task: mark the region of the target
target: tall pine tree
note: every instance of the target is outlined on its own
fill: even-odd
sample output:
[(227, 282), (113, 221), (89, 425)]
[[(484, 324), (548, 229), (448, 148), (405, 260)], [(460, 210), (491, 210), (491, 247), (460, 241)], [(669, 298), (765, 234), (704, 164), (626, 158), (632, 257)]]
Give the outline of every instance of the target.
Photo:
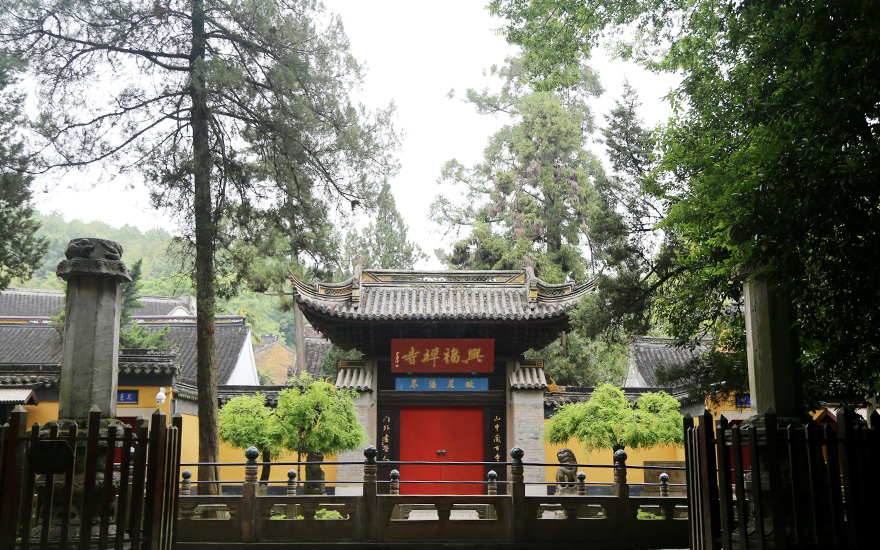
[(21, 109), (24, 96), (15, 90), (17, 64), (9, 57), (0, 53), (0, 290), (5, 289), (13, 278), (28, 279), (40, 265), (40, 260), (48, 245), (47, 241), (36, 234), (39, 225), (33, 218), (33, 210), (30, 205), (31, 195), (30, 185), (33, 178), (28, 174), (29, 162), (20, 133), (23, 123)]
[[(179, 217), (192, 248), (197, 307), (197, 375), (199, 414), (199, 461), (207, 464), (219, 461), (214, 317), (220, 280), (216, 276), (218, 252), (253, 229), (263, 231), (267, 223), (307, 218), (334, 200), (354, 205), (372, 203), (380, 181), (396, 168), (391, 155), (396, 141), (389, 124), (390, 109), (371, 114), (351, 101), (348, 93), (361, 82), (361, 67), (351, 55), (340, 18), (326, 15), (320, 2), (309, 0), (245, 0), (233, 3), (205, 0), (165, 3), (122, 3), (112, 0), (0, 0), (0, 47), (27, 60), (42, 94), (39, 132), (46, 170), (99, 163), (115, 172), (139, 171), (152, 188), (154, 202)], [(216, 467), (200, 466), (199, 481), (217, 480)], [(218, 490), (216, 483), (201, 485), (208, 493)]]
[[(454, 160), (448, 162), (441, 173), (441, 183), (451, 190), (436, 199), (431, 206), (432, 218), (453, 235), (465, 234), (443, 258), (449, 265), (472, 269), (518, 269), (525, 257), (533, 257), (539, 274), (546, 280), (559, 283), (571, 274), (577, 279), (583, 279), (589, 271), (588, 219), (593, 206), (595, 181), (603, 177), (600, 161), (585, 147), (593, 125), (585, 99), (601, 91), (597, 78), (585, 67), (572, 70), (579, 78), (575, 85), (561, 93), (528, 90), (517, 59), (509, 59), (504, 67), (491, 71), (502, 79), (502, 87), (498, 92), (468, 90), (467, 100), (481, 113), (508, 116), (511, 122), (490, 138), (482, 161), (469, 168)], [(463, 190), (464, 202), (454, 202), (452, 189)]]
[(408, 229), (397, 209), (390, 185), (385, 182), (377, 198), (377, 207), (373, 220), (360, 232), (349, 232), (346, 237), (345, 248), (348, 257), (343, 260), (352, 260), (357, 253), (363, 256), (364, 267), (369, 268), (394, 269), (414, 269), (417, 262), (426, 258), (420, 247), (415, 243), (408, 240)]

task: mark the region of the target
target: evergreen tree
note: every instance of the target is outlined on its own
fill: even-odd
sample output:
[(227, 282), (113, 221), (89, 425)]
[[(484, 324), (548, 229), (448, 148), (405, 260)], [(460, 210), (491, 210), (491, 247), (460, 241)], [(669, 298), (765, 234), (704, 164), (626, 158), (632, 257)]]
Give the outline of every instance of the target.
[[(132, 281), (121, 284), (121, 306), (119, 344), (120, 348), (159, 349), (166, 349), (173, 344), (168, 338), (169, 327), (167, 325), (158, 331), (153, 331), (139, 325), (137, 321), (132, 321), (131, 309), (144, 308), (144, 304), (138, 301), (142, 284), (141, 280), (143, 260), (140, 259), (133, 263), (130, 272)], [(129, 329), (125, 330), (125, 326), (130, 325)]]
[(552, 282), (562, 282), (572, 273), (575, 279), (583, 279), (589, 271), (588, 220), (594, 201), (594, 183), (603, 176), (600, 162), (584, 147), (593, 123), (585, 99), (601, 91), (596, 77), (588, 69), (579, 67), (575, 72), (579, 79), (574, 86), (560, 93), (527, 90), (518, 59), (510, 59), (503, 68), (491, 71), (503, 79), (502, 89), (496, 93), (468, 91), (467, 99), (482, 113), (508, 115), (512, 121), (493, 136), (485, 150), (485, 159), (470, 169), (453, 160), (448, 162), (442, 172), (440, 181), (447, 187), (465, 189), (463, 204), (456, 204), (446, 195), (437, 198), (431, 206), (432, 219), (454, 235), (465, 229), (469, 234), (454, 244), (452, 252), (441, 257), (450, 265), (470, 269), (518, 269), (525, 257), (533, 257), (540, 277)]
[[(182, 221), (192, 247), (197, 310), (197, 377), (199, 412), (199, 462), (218, 462), (215, 341), (214, 324), (220, 280), (216, 276), (218, 254), (252, 229), (297, 218), (307, 219), (331, 198), (354, 206), (372, 202), (379, 179), (395, 169), (389, 155), (397, 138), (390, 131), (388, 109), (372, 116), (350, 102), (349, 93), (361, 80), (361, 68), (348, 52), (348, 43), (338, 17), (324, 17), (322, 4), (309, 0), (246, 0), (234, 3), (200, 0), (171, 5), (57, 0), (2, 0), (0, 45), (27, 60), (44, 94), (39, 128), (45, 168), (81, 166), (96, 162), (122, 171), (139, 170), (153, 189), (154, 204), (171, 209)], [(199, 480), (216, 480), (216, 467), (201, 466)], [(217, 485), (201, 485), (206, 491), (216, 492)]]
[(29, 279), (40, 264), (40, 260), (47, 247), (47, 241), (36, 234), (39, 224), (33, 218), (33, 210), (30, 205), (31, 196), (30, 185), (33, 178), (28, 175), (29, 163), (19, 131), (23, 124), (21, 111), (23, 95), (15, 91), (17, 81), (15, 75), (17, 64), (9, 57), (0, 52), (0, 290), (6, 289), (12, 279)]
[(408, 229), (397, 209), (390, 185), (385, 182), (378, 196), (375, 219), (368, 224), (361, 233), (349, 232), (346, 237), (345, 248), (348, 259), (353, 259), (358, 254), (363, 255), (363, 264), (365, 268), (395, 269), (413, 269), (418, 261), (427, 258), (418, 245), (408, 240)]
[(660, 135), (661, 155), (652, 192), (668, 209), (662, 226), (676, 232), (687, 247), (674, 261), (679, 274), (665, 289), (660, 306), (669, 331), (683, 341), (715, 323), (727, 304), (738, 302), (742, 285), (732, 276), (760, 267), (761, 275), (792, 298), (801, 351), (798, 357), (811, 406), (831, 394), (840, 399), (862, 404), (880, 389), (876, 366), (880, 352), (880, 290), (874, 283), (880, 273), (874, 260), (880, 229), (880, 122), (879, 29), (875, 2), (698, 2), (640, 1), (624, 5), (618, 2), (528, 2), (493, 0), (489, 9), (507, 19), (507, 40), (525, 47), (527, 67), (537, 87), (567, 85), (554, 68), (575, 61), (602, 40), (613, 40), (617, 52), (655, 70), (676, 71), (683, 81), (670, 97), (677, 112)]

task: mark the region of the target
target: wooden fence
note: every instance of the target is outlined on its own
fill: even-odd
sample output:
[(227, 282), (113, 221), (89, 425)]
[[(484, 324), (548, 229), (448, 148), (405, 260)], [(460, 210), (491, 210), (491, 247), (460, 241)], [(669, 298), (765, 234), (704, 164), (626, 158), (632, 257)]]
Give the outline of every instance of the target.
[(738, 549), (874, 549), (880, 546), (877, 523), (880, 516), (880, 416), (873, 414), (870, 429), (849, 410), (840, 415), (836, 429), (828, 425), (821, 427), (814, 423), (780, 426), (776, 415), (769, 409), (762, 423), (744, 428), (729, 425), (722, 416), (715, 425), (708, 411), (701, 416), (699, 426), (689, 417), (685, 417), (685, 445), (691, 520), (691, 548), (695, 550)]
[(522, 451), (514, 448), (510, 463), (494, 463), (498, 467), (510, 467), (508, 494), (497, 494), (500, 483), (490, 476), (485, 495), (399, 495), (396, 472), (392, 472), (390, 494), (377, 494), (376, 448), (365, 449), (363, 489), (361, 495), (297, 495), (292, 481), (285, 496), (261, 494), (254, 452), (246, 466), (241, 496), (190, 496), (191, 486), (186, 472), (182, 483), (175, 546), (181, 550), (216, 550), (216, 545), (250, 547), (283, 543), (288, 548), (344, 547), (349, 548), (401, 548), (416, 545), (522, 548), (581, 549), (588, 542), (591, 548), (686, 548), (688, 543), (687, 498), (668, 496), (667, 486), (660, 487), (659, 496), (631, 496), (626, 474), (625, 454), (615, 465), (615, 481), (612, 495), (586, 495), (585, 475), (580, 475), (574, 495), (526, 496), (523, 467), (544, 468), (550, 464), (522, 462)]
[(170, 550), (172, 546), (173, 524), (176, 514), (176, 482), (179, 470), (180, 417), (174, 417), (171, 427), (166, 426), (166, 416), (160, 411), (155, 412), (148, 428), (146, 419), (135, 429), (115, 422), (102, 421), (98, 410), (91, 411), (86, 429), (82, 430), (74, 423), (51, 422), (41, 428), (37, 423), (27, 430), (27, 413), (20, 405), (11, 413), (9, 422), (0, 429), (0, 550), (61, 549)]

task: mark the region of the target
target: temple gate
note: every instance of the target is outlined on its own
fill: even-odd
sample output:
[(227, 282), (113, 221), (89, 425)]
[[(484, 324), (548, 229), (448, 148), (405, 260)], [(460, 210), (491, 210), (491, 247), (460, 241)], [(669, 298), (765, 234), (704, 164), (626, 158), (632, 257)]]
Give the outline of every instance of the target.
[[(531, 457), (543, 457), (543, 392), (546, 387), (542, 361), (523, 360), (525, 350), (543, 348), (569, 328), (568, 314), (585, 294), (595, 290), (595, 284), (549, 284), (536, 277), (529, 261), (521, 271), (414, 271), (367, 269), (357, 264), (353, 276), (344, 282), (307, 285), (292, 276), (297, 304), (312, 325), (342, 349), (356, 348), (365, 354), (362, 361), (340, 361), (335, 385), (356, 390), (358, 414), (372, 444), (378, 448), (380, 461), (429, 461), (441, 464), (400, 466), (402, 494), (471, 494), (484, 492), (484, 485), (454, 482), (484, 481), (489, 470), (496, 470), (500, 481), (507, 478), (505, 468), (493, 468), (491, 463), (507, 461), (506, 450), (518, 445)], [(363, 475), (360, 466), (339, 466), (338, 478), (354, 480)], [(379, 467), (379, 479), (388, 480), (392, 466)], [(448, 462), (486, 462), (483, 466), (454, 466)], [(339, 460), (358, 460), (359, 452), (340, 455)], [(536, 469), (526, 481), (542, 481), (541, 472)], [(387, 484), (380, 484), (379, 491), (388, 490)], [(542, 492), (542, 486), (526, 486)], [(446, 483), (405, 483), (439, 481)]]

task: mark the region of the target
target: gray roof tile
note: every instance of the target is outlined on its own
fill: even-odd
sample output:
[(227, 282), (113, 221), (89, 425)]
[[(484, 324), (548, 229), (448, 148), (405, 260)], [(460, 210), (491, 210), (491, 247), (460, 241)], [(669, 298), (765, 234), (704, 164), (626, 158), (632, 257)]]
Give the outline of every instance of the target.
[[(665, 368), (671, 366), (684, 364), (696, 358), (709, 349), (707, 345), (698, 345), (692, 349), (674, 346), (674, 339), (663, 337), (637, 337), (630, 345), (631, 370), (635, 370), (644, 382), (645, 387), (657, 387), (656, 370), (661, 367)], [(627, 380), (628, 384), (635, 373), (631, 372)]]
[[(64, 292), (52, 290), (8, 288), (0, 292), (0, 317), (15, 316), (42, 317), (49, 317), (57, 314), (64, 304)], [(133, 316), (168, 315), (176, 308), (181, 307), (188, 311), (191, 315), (195, 314), (195, 302), (193, 297), (185, 296), (175, 297), (153, 296), (142, 296), (139, 300), (145, 307), (132, 309)]]
[(51, 326), (31, 325), (12, 325), (0, 324), (0, 364), (41, 365), (56, 365), (60, 363), (62, 351), (62, 338), (58, 330)]
[[(0, 365), (16, 365), (18, 370), (26, 370), (28, 365), (56, 365), (60, 363), (62, 350), (62, 338), (58, 331), (52, 326), (12, 325), (0, 324)], [(248, 329), (242, 318), (225, 318), (227, 322), (218, 322), (215, 326), (217, 369), (218, 384), (225, 384), (232, 373), (244, 346), (251, 345), (248, 336)], [(191, 318), (173, 319), (182, 324), (170, 325), (168, 337), (179, 351), (176, 360), (180, 367), (180, 375), (195, 382), (196, 378), (196, 327)], [(165, 324), (144, 325), (151, 330), (160, 330)]]

